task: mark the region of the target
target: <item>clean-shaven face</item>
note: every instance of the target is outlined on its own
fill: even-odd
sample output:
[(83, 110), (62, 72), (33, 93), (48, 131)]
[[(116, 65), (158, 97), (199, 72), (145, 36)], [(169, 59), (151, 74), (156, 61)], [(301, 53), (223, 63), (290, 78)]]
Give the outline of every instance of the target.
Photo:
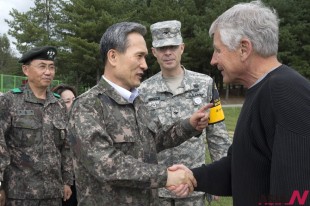
[(117, 59), (116, 68), (112, 70), (113, 76), (113, 82), (126, 89), (130, 91), (130, 90), (139, 86), (141, 82), (144, 73), (147, 69), (146, 59), (145, 59), (148, 52), (147, 48), (146, 43), (142, 35), (138, 33), (132, 33), (127, 36), (128, 46), (125, 53), (121, 53), (117, 52)]
[(223, 82), (226, 83), (238, 83), (239, 79), (242, 74), (242, 64), (239, 53), (239, 49), (238, 49), (234, 51), (230, 51), (227, 46), (225, 46), (221, 40), (219, 32), (215, 32), (213, 38), (213, 42), (214, 50), (213, 55), (211, 61), (211, 65), (215, 66), (220, 70), (223, 77)]
[(155, 57), (157, 58), (157, 62), (158, 62), (161, 68), (161, 69), (165, 70), (169, 70), (169, 71), (178, 69), (181, 65), (181, 57), (183, 53), (184, 49), (184, 44), (180, 44), (182, 45), (167, 46), (155, 48), (152, 48), (152, 52)]
[(68, 90), (64, 90), (61, 94), (61, 96), (60, 94), (62, 100), (65, 102), (67, 109), (68, 110), (70, 109), (73, 102), (75, 98), (75, 96), (71, 90), (67, 89)]
[(37, 88), (47, 88), (52, 82), (54, 78), (56, 69), (53, 61), (49, 60), (39, 60), (35, 59), (37, 60), (32, 60), (29, 65), (24, 65), (22, 66), (24, 74), (27, 76), (29, 84)]

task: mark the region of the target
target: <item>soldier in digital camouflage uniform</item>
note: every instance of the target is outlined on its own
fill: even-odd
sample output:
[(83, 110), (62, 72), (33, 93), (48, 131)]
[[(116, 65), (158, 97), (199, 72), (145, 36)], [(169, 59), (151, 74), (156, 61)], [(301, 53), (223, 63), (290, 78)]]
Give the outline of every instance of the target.
[[(156, 205), (157, 193), (156, 188), (170, 185), (169, 178), (176, 172), (187, 174), (182, 171), (167, 171), (167, 165), (157, 165), (157, 151), (178, 145), (192, 136), (199, 135), (207, 125), (208, 120), (207, 107), (202, 108), (201, 112), (196, 112), (189, 118), (176, 122), (173, 126), (158, 125), (157, 117), (151, 117), (138, 95), (136, 87), (140, 85), (143, 74), (147, 68), (145, 57), (147, 53), (146, 43), (143, 37), (146, 33), (146, 28), (140, 24), (132, 22), (122, 22), (110, 26), (103, 35), (100, 44), (100, 50), (104, 64), (104, 73), (97, 85), (75, 99), (72, 108), (69, 123), (69, 134), (72, 144), (78, 201), (80, 206), (104, 206), (108, 205), (119, 206), (127, 205), (134, 206), (145, 206)], [(196, 127), (197, 122), (201, 127)]]
[(73, 180), (72, 167), (72, 157), (67, 139), (67, 134), (66, 129), (68, 118), (65, 104), (59, 101), (59, 96), (50, 92), (49, 87), (55, 75), (55, 68), (54, 61), (57, 51), (54, 47), (46, 46), (32, 49), (24, 54), (19, 61), (22, 65), (23, 72), (27, 77), (27, 84), (20, 88), (14, 89), (0, 96), (0, 177), (2, 189), (0, 198), (1, 202), (6, 196), (6, 205), (23, 206), (60, 206), (62, 197), (67, 200), (71, 194), (70, 186)]
[[(184, 68), (181, 64), (181, 57), (184, 50), (184, 44), (180, 33), (181, 25), (179, 21), (174, 20), (154, 23), (150, 28), (153, 40), (152, 45), (152, 51), (160, 66), (162, 72), (160, 72), (141, 83), (139, 90), (142, 98), (146, 104), (153, 117), (159, 117), (162, 124), (171, 124), (181, 118), (186, 118), (194, 111), (210, 102), (212, 98), (213, 79), (207, 75), (191, 71)], [(188, 167), (192, 168), (200, 166), (205, 163), (205, 154), (206, 149), (205, 144), (206, 138), (212, 161), (217, 160), (226, 155), (228, 148), (231, 144), (224, 121), (209, 126), (201, 135), (201, 138), (194, 137), (177, 147), (165, 150), (158, 154), (158, 160), (160, 164), (169, 165), (178, 163), (182, 163)], [(193, 205), (198, 206), (205, 205), (204, 192), (194, 192), (187, 198), (179, 198), (174, 195), (164, 188), (159, 189), (160, 205), (165, 206), (180, 206)]]

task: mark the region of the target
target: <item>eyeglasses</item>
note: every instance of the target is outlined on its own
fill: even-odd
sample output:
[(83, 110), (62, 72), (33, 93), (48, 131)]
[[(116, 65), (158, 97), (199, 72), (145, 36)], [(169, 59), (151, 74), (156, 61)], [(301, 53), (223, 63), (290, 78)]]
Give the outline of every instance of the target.
[(34, 65), (32, 66), (38, 70), (43, 73), (47, 71), (48, 70), (51, 72), (55, 72), (56, 68), (55, 65), (51, 64), (50, 65), (46, 64), (41, 64), (37, 65)]

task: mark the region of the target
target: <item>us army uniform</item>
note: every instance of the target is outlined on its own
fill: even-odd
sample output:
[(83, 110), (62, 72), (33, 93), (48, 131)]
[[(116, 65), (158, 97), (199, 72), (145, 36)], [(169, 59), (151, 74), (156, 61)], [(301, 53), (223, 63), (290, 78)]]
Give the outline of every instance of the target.
[[(212, 95), (212, 86), (213, 80), (209, 76), (184, 69), (184, 78), (178, 93), (173, 95), (163, 79), (161, 72), (142, 82), (139, 88), (140, 95), (146, 103), (148, 109), (153, 117), (158, 117), (162, 124), (171, 124), (181, 118), (187, 118), (194, 112), (211, 101)], [(170, 165), (181, 163), (190, 168), (198, 167), (205, 163), (205, 136), (207, 139), (208, 147), (212, 161), (217, 160), (226, 155), (228, 148), (231, 145), (224, 121), (216, 124), (208, 126), (206, 130), (201, 134), (201, 138), (194, 137), (176, 147), (162, 151), (158, 155), (159, 164)], [(159, 196), (168, 197), (172, 195), (167, 189), (160, 189)], [(190, 195), (193, 196), (198, 196), (204, 193), (199, 192), (195, 192)]]
[[(213, 80), (210, 76), (188, 70), (181, 66), (184, 73), (183, 79), (179, 87), (172, 91), (163, 77), (162, 71), (141, 83), (139, 90), (140, 95), (147, 107), (153, 117), (158, 117), (161, 123), (166, 125), (172, 124), (180, 118), (188, 118), (194, 111), (211, 102), (212, 96)], [(162, 151), (158, 155), (159, 164), (170, 165), (181, 163), (190, 168), (198, 167), (205, 163), (206, 147), (206, 139), (212, 161), (217, 160), (226, 155), (228, 149), (231, 144), (224, 121), (216, 124), (208, 126), (198, 138), (194, 137), (176, 147)], [(153, 40), (152, 44), (153, 48), (175, 45), (179, 45), (183, 43), (180, 30), (181, 24), (178, 20), (158, 22), (150, 26)], [(173, 199), (179, 198), (163, 187), (159, 190), (159, 197), (169, 198), (167, 200), (162, 200), (162, 204), (173, 205), (193, 205), (197, 206), (205, 205), (204, 192), (194, 192), (186, 198), (178, 199), (179, 203), (175, 203)], [(170, 58), (168, 55), (166, 58)]]
[(20, 89), (15, 89), (0, 96), (0, 136), (1, 144), (0, 157), (1, 161), (0, 174), (1, 180), (3, 175), (4, 186), (7, 198), (18, 199), (39, 199), (62, 198), (63, 188), (63, 184), (72, 185), (72, 161), (70, 153), (70, 148), (67, 141), (66, 134), (67, 117), (66, 108), (49, 90), (47, 93), (47, 97), (45, 101), (36, 98), (32, 92), (28, 85)]
[(157, 191), (153, 188), (163, 187), (166, 185), (167, 177), (167, 165), (157, 165), (157, 151), (178, 145), (192, 136), (201, 134), (193, 128), (189, 123), (188, 119), (182, 121), (178, 121), (175, 125), (167, 127), (162, 125), (158, 125), (157, 119), (150, 116), (139, 96), (131, 103), (124, 99), (107, 81), (102, 78), (97, 85), (85, 93), (79, 96), (75, 101), (72, 108), (69, 124), (70, 139), (72, 139), (74, 165), (76, 180), (79, 205), (86, 206), (97, 206), (112, 205), (119, 206), (126, 205), (143, 206), (156, 205)]

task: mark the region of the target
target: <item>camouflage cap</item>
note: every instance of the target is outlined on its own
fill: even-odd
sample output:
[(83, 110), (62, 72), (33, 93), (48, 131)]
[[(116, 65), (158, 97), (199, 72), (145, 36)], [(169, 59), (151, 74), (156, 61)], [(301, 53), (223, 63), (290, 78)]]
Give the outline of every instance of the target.
[(54, 61), (55, 57), (57, 53), (57, 49), (55, 47), (49, 46), (45, 46), (43, 47), (38, 47), (34, 48), (23, 54), (21, 58), (20, 58), (18, 62), (24, 64), (30, 61), (35, 59), (48, 60)]
[(173, 21), (168, 21), (158, 22), (154, 24), (151, 25), (150, 28), (152, 36), (153, 41), (152, 42), (152, 46), (156, 48), (157, 47), (161, 47), (173, 45), (179, 45), (183, 43), (183, 39), (182, 38), (180, 28), (181, 30), (181, 22), (176, 20), (171, 20)]

